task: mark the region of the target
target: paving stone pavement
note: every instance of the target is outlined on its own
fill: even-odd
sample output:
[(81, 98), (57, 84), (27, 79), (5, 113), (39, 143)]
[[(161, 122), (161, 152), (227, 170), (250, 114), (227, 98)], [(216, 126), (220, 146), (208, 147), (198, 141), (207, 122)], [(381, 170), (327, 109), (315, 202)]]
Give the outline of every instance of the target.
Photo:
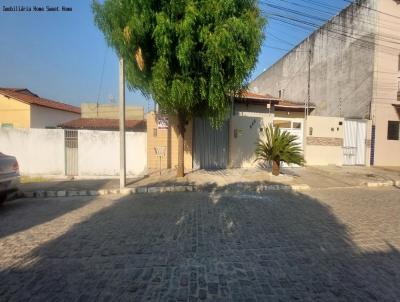
[(400, 190), (393, 188), (370, 189), (314, 190), (304, 193), (278, 191), (260, 194), (250, 193), (231, 195), (193, 192), (122, 196), (78, 197), (31, 199), (21, 199), (5, 204), (0, 210), (0, 301), (249, 301), (396, 301), (400, 300)]

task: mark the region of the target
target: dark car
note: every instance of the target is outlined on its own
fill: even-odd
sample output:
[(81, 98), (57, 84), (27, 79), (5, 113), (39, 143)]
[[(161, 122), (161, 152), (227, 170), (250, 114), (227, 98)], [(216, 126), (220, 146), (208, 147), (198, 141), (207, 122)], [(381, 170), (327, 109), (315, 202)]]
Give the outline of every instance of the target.
[(6, 200), (8, 194), (18, 190), (20, 180), (19, 167), (18, 163), (15, 157), (13, 156), (6, 155), (0, 152), (0, 204)]

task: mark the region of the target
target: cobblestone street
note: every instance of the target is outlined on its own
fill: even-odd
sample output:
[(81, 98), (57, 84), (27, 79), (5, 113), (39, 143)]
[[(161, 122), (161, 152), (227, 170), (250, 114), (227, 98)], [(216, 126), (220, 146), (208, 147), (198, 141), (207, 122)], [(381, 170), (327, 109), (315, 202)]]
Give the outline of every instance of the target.
[(43, 199), (22, 199), (4, 204), (0, 209), (0, 301), (247, 301), (399, 301), (400, 294), (400, 190), (395, 188), (376, 189), (341, 189), (311, 190), (305, 194), (279, 191), (262, 194), (246, 193), (235, 195), (204, 193), (182, 193), (148, 194), (127, 196), (47, 198)]

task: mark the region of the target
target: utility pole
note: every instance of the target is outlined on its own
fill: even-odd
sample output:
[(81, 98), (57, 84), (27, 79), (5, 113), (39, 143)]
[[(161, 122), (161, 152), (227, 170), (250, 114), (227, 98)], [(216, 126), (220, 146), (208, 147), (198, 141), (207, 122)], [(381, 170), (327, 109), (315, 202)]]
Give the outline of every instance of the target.
[(124, 188), (126, 185), (126, 156), (125, 133), (125, 82), (124, 65), (124, 61), (121, 57), (119, 63), (119, 118), (120, 140), (120, 189)]
[(305, 111), (305, 119), (309, 118), (308, 117), (309, 111), (310, 98), (311, 98), (310, 94), (310, 90), (311, 74), (311, 61), (312, 53), (311, 46), (310, 46), (308, 54), (308, 94), (306, 102)]

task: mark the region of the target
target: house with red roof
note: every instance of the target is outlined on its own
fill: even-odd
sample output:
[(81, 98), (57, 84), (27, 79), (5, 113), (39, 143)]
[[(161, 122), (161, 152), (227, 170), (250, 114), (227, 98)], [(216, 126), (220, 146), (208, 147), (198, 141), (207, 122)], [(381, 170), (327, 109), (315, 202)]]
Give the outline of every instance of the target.
[[(76, 119), (61, 123), (57, 126), (60, 128), (72, 130), (89, 130), (112, 131), (119, 131), (119, 106), (111, 104), (81, 103), (81, 116)], [(146, 132), (146, 122), (144, 119), (144, 110), (143, 106), (125, 106), (125, 130), (131, 132)]]
[(0, 88), (0, 128), (54, 128), (61, 123), (76, 119), (80, 117), (81, 112), (80, 108), (72, 105), (48, 99), (43, 98), (25, 88), (20, 89), (16, 88)]

